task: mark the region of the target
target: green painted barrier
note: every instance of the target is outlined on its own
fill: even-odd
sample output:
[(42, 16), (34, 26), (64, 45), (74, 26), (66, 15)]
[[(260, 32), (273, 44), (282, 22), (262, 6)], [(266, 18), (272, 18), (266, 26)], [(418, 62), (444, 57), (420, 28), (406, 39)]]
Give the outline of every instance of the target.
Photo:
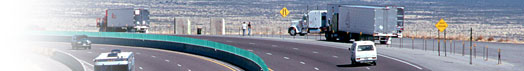
[(196, 45), (213, 48), (235, 54), (251, 60), (258, 64), (263, 70), (264, 71), (269, 71), (267, 66), (263, 60), (260, 57), (253, 53), (233, 46), (216, 42), (204, 40), (190, 38), (174, 36), (165, 35), (145, 34), (133, 33), (113, 32), (67, 32), (47, 31), (41, 31), (37, 32), (33, 32), (32, 34), (36, 35), (55, 36), (65, 36), (82, 35), (80, 34), (86, 35), (90, 37), (104, 37), (117, 38), (138, 39), (149, 40), (166, 41), (182, 43), (187, 44)]

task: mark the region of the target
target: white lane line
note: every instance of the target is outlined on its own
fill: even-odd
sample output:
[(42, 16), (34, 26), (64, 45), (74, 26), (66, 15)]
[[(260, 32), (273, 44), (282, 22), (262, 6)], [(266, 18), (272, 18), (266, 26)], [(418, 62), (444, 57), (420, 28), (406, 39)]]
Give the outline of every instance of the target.
[(86, 52), (89, 53), (93, 53), (91, 52)]
[(302, 64), (306, 64), (306, 63), (301, 61), (300, 63)]
[(191, 71), (191, 69), (188, 69), (188, 71)]
[(313, 51), (313, 53), (317, 53), (319, 52)]
[(135, 53), (138, 54), (142, 54), (139, 52)]
[(319, 68), (315, 67), (314, 68), (315, 70), (319, 70)]
[(143, 68), (141, 67), (138, 68), (141, 70), (143, 70)]
[(156, 56), (152, 56), (150, 57), (156, 58)]
[(182, 65), (181, 64), (177, 64), (177, 66), (181, 67)]
[(331, 57), (338, 58), (338, 56), (337, 56), (333, 56)]
[(366, 69), (370, 70), (369, 66), (368, 68), (367, 66)]
[(377, 55), (381, 56), (391, 59), (404, 63), (414, 67), (418, 69), (422, 70), (422, 68), (413, 64), (409, 63), (405, 61), (401, 60), (391, 57), (385, 55), (379, 54)]
[(253, 50), (249, 49), (248, 50), (248, 51), (253, 52)]
[(293, 48), (294, 50), (298, 50), (298, 48)]
[(285, 59), (291, 59), (288, 57), (282, 57)]
[(272, 45), (272, 47), (278, 47), (278, 45)]
[(171, 62), (169, 60), (165, 60), (167, 62)]
[(256, 43), (248, 43), (254, 45)]
[(270, 53), (265, 53), (268, 55), (273, 55)]

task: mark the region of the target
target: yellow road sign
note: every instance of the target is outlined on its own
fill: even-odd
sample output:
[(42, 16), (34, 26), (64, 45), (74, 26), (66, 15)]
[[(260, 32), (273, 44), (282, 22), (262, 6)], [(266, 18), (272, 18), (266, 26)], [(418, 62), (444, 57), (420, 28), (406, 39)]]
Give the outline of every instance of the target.
[(281, 13), (282, 17), (286, 17), (289, 13), (289, 12), (285, 6), (284, 8), (280, 10), (280, 15)]
[(441, 32), (443, 32), (448, 26), (448, 25), (442, 18), (436, 25), (435, 23), (435, 27)]

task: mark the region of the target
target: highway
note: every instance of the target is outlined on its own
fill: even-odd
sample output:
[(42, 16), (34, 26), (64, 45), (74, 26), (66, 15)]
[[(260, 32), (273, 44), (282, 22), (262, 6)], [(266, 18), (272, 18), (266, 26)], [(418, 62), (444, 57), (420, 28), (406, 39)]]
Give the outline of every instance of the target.
[(94, 62), (92, 60), (100, 54), (98, 53), (108, 52), (112, 49), (120, 49), (124, 52), (130, 51), (134, 52), (136, 60), (135, 61), (135, 71), (167, 71), (165, 70), (174, 71), (231, 71), (237, 71), (242, 70), (230, 64), (213, 59), (201, 56), (185, 53), (173, 51), (159, 49), (147, 48), (143, 47), (121, 46), (116, 45), (94, 44), (92, 45), (92, 49), (85, 49), (75, 50), (71, 49), (70, 43), (56, 42), (39, 42), (38, 45), (42, 47), (58, 49), (58, 50), (67, 52), (78, 58), (82, 62), (84, 62), (87, 67), (87, 71), (92, 71)]
[(401, 59), (393, 59), (390, 57), (379, 56), (377, 66), (361, 65), (352, 65), (349, 56), (350, 54), (348, 50), (344, 48), (335, 47), (321, 46), (321, 44), (299, 43), (261, 39), (243, 38), (233, 37), (211, 36), (187, 35), (175, 35), (178, 36), (187, 37), (206, 40), (218, 42), (231, 45), (240, 48), (245, 49), (254, 53), (261, 57), (266, 63), (271, 70), (278, 71), (426, 71), (426, 69), (415, 64), (411, 64), (405, 63), (409, 61), (398, 61)]

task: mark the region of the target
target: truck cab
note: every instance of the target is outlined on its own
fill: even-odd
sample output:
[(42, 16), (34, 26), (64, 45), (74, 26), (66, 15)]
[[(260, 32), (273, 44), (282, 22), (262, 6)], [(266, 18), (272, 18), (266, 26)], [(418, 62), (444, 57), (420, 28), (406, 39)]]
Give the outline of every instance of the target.
[(302, 18), (300, 20), (296, 20), (292, 21), (290, 26), (288, 29), (288, 33), (292, 36), (296, 36), (294, 35), (298, 34), (301, 36), (303, 36), (309, 33), (322, 33), (323, 30), (325, 30), (325, 27), (327, 24), (326, 18), (327, 10), (312, 10), (305, 14), (304, 14)]
[(371, 41), (357, 41), (353, 43), (353, 44), (349, 49), (349, 50), (351, 53), (351, 62), (352, 64), (367, 63), (373, 65), (373, 66), (376, 65), (377, 57), (377, 53), (375, 45), (375, 43)]

